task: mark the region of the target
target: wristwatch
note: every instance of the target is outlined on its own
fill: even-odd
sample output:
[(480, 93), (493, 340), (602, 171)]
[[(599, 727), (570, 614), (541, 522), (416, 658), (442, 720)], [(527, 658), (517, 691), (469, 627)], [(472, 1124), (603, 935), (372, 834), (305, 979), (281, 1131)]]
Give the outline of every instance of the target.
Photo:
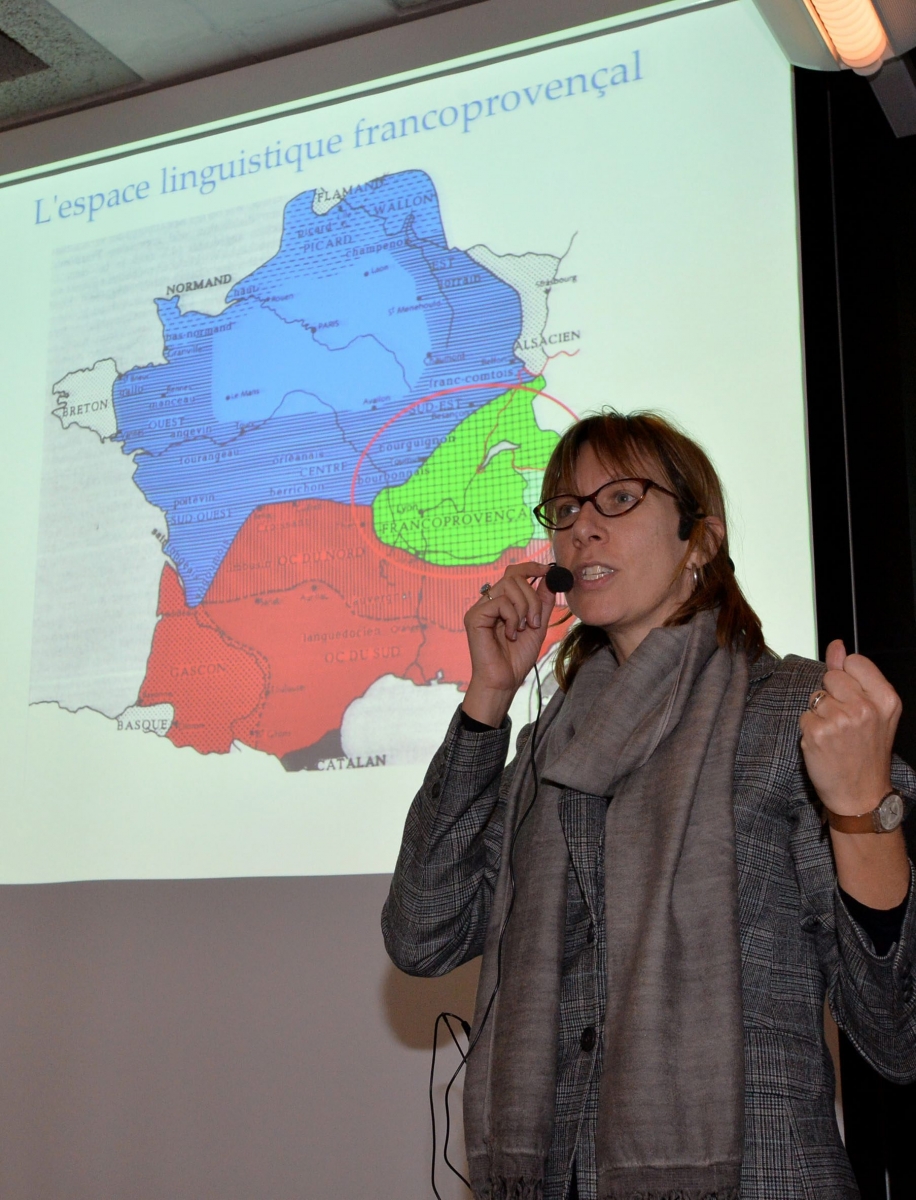
[(874, 809), (862, 815), (840, 815), (824, 807), (830, 827), (844, 833), (888, 833), (898, 828), (904, 817), (904, 800), (897, 792), (891, 791), (885, 795)]

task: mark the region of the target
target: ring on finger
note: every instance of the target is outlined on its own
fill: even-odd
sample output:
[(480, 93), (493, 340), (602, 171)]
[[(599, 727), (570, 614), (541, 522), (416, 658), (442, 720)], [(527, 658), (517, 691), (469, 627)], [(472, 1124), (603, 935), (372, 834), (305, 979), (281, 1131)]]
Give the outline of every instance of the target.
[(485, 599), (489, 599), (492, 586), (489, 582), (482, 584), (479, 590), (480, 596)]
[(809, 708), (812, 712), (816, 711), (819, 704), (827, 695), (827, 692), (821, 689), (814, 692), (809, 699)]

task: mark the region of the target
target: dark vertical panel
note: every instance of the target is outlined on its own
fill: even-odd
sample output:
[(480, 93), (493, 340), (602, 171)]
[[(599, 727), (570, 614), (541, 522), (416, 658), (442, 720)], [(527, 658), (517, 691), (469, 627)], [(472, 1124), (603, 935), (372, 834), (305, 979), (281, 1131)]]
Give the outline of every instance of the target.
[[(818, 628), (821, 653), (834, 636), (850, 637), (854, 608), (860, 651), (874, 660), (895, 686), (905, 704), (896, 749), (916, 764), (916, 504), (916, 138), (895, 139), (866, 81), (846, 71), (835, 75), (796, 71), (801, 239)], [(916, 1196), (916, 1155), (912, 1141), (916, 1104), (916, 1086), (898, 1087), (881, 1079), (841, 1034), (841, 1056), (847, 1145), (864, 1200), (885, 1200), (887, 1171), (893, 1200)]]
[(916, 147), (895, 138), (866, 82), (849, 74), (830, 86), (836, 183), (836, 202), (849, 443), (855, 564), (861, 647), (893, 681), (905, 703), (899, 743), (912, 759), (916, 750), (916, 621), (914, 617), (913, 570), (905, 409), (905, 364), (900, 353), (908, 332), (901, 328), (901, 299), (914, 291), (916, 280), (907, 268), (916, 217), (909, 186), (916, 163)]
[(898, 748), (916, 760), (916, 626), (911, 495), (916, 477), (910, 470), (914, 447), (908, 435), (914, 416), (916, 276), (913, 271), (916, 202), (916, 139), (895, 139), (866, 81), (847, 71), (836, 75), (796, 72), (800, 206), (806, 356), (819, 636), (823, 647), (832, 636), (847, 636), (851, 626), (850, 578), (844, 449), (844, 408), (858, 631), (861, 651), (876, 660), (900, 692), (905, 705)]
[(830, 99), (821, 74), (797, 70), (795, 80), (797, 156), (806, 389), (808, 413), (813, 541), (819, 651), (822, 658), (828, 641), (841, 636), (851, 648), (855, 637), (852, 571), (847, 506), (846, 451), (844, 421), (844, 394), (833, 212), (833, 165), (829, 135)]

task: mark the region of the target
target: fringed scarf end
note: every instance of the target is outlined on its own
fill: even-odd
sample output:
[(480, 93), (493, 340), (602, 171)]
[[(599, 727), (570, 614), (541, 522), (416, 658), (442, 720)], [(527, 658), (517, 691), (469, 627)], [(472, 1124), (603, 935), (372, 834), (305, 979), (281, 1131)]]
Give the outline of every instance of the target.
[(488, 1179), (486, 1187), (480, 1200), (543, 1200), (544, 1180), (539, 1178), (535, 1180), (520, 1178), (508, 1179), (502, 1177), (495, 1179)]
[(667, 1190), (663, 1192), (641, 1190), (637, 1192), (629, 1191), (625, 1192), (617, 1191), (606, 1193), (602, 1200), (740, 1200), (740, 1193), (738, 1188), (726, 1188), (713, 1191), (702, 1189), (683, 1189)]

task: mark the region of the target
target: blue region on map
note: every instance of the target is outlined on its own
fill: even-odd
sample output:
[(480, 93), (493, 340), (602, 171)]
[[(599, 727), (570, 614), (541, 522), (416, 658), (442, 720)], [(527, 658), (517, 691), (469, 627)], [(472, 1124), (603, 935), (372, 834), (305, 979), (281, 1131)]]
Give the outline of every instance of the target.
[[(164, 337), (165, 362), (136, 368), (117, 379), (113, 395), (123, 452), (136, 453), (135, 481), (150, 501), (165, 511), (170, 532), (166, 549), (181, 574), (190, 606), (200, 602), (242, 524), (257, 506), (283, 499), (323, 498), (369, 504), (380, 489), (407, 480), (458, 423), (511, 385), (532, 378), (513, 351), (523, 322), (519, 293), (446, 241), (435, 187), (425, 172), (407, 171), (362, 184), (324, 215), (314, 213), (315, 191), (304, 192), (286, 205), (279, 253), (229, 290), (226, 307), (219, 316), (180, 311), (178, 299), (156, 301)], [(387, 420), (416, 403), (377, 438), (353, 482), (361, 453)]]

